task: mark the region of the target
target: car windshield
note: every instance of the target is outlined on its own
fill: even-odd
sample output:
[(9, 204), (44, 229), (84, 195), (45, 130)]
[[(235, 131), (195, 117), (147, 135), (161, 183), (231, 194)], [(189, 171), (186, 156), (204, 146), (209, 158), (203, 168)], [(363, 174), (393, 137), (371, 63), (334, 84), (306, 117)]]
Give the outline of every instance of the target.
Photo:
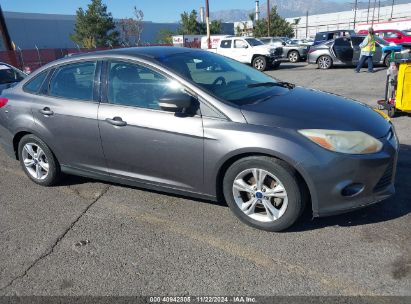
[(4, 84), (18, 82), (24, 79), (26, 75), (23, 73), (9, 66), (4, 64), (0, 64), (0, 84)]
[(377, 43), (383, 46), (387, 46), (391, 44), (390, 43), (383, 39), (377, 36), (374, 36), (376, 41), (379, 42)]
[(277, 82), (272, 78), (265, 74), (237, 61), (210, 52), (202, 51), (188, 51), (188, 52), (173, 54), (156, 58), (159, 62), (183, 77), (188, 80), (193, 82), (199, 87), (208, 93), (224, 101), (230, 102), (240, 106), (245, 104), (254, 103), (272, 96), (286, 93), (290, 87)]
[(263, 44), (260, 40), (253, 38), (246, 38), (245, 40), (252, 46), (254, 46), (263, 45)]

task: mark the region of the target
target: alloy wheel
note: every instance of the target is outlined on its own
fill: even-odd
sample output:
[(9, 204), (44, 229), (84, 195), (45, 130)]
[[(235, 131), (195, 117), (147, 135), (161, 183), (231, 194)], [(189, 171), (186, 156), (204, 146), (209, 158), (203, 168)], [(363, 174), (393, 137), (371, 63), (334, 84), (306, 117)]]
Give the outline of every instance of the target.
[(288, 202), (288, 196), (285, 188), (281, 181), (275, 176), (267, 171), (256, 168), (252, 168), (243, 171), (236, 176), (233, 183), (232, 190), (235, 202), (241, 211), (248, 216), (253, 219), (260, 222), (272, 222), (277, 220), (283, 215), (287, 208)]
[(331, 59), (327, 56), (321, 56), (318, 61), (319, 67), (322, 69), (328, 69), (330, 67), (331, 63)]
[(298, 62), (299, 56), (297, 52), (291, 52), (289, 55), (289, 61), (293, 63), (294, 63)]
[(49, 165), (48, 160), (45, 153), (40, 147), (40, 146), (34, 143), (26, 143), (22, 150), (22, 159), (25, 167), (27, 171), (34, 179), (39, 180), (43, 180), (47, 178), (49, 171)]
[(254, 67), (258, 70), (262, 70), (264, 68), (265, 64), (263, 60), (261, 59), (256, 59), (254, 63)]

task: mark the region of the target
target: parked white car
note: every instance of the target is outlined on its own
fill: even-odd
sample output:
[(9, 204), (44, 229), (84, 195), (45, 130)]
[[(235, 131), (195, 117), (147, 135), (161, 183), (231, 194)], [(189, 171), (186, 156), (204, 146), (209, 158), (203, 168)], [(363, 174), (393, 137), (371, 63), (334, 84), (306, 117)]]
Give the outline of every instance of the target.
[(249, 64), (258, 70), (263, 71), (269, 67), (278, 68), (280, 65), (283, 54), (283, 50), (282, 47), (273, 47), (266, 45), (261, 41), (252, 37), (227, 37), (222, 39), (215, 49), (210, 49), (209, 51), (215, 52), (243, 63)]

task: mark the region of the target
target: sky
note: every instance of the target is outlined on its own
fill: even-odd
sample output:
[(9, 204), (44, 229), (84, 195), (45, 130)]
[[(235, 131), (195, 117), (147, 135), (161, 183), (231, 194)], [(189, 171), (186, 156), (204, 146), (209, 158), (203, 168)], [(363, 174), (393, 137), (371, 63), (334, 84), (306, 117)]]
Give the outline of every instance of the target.
[[(205, 0), (103, 0), (114, 18), (120, 18), (131, 17), (133, 7), (136, 6), (144, 12), (144, 20), (156, 22), (174, 22), (178, 20), (180, 15), (183, 11), (190, 11), (195, 8), (198, 12), (201, 6), (204, 6)], [(1, 0), (1, 6), (3, 11), (26, 12), (37, 13), (66, 14), (73, 15), (79, 7), (86, 8), (91, 0)], [(255, 0), (209, 0), (210, 6), (210, 11), (230, 9), (250, 9), (254, 7)], [(336, 2), (349, 2), (353, 0), (332, 0)], [(260, 3), (265, 3), (265, 0), (260, 0)]]

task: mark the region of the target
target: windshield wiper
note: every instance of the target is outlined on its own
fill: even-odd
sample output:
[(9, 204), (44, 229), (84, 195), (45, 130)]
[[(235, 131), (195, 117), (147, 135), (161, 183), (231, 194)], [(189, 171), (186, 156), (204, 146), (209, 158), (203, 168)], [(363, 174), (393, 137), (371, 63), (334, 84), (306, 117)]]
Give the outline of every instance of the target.
[(261, 82), (259, 83), (248, 84), (247, 86), (248, 88), (261, 87), (266, 87), (277, 86), (286, 88), (291, 89), (292, 89), (296, 86), (295, 85), (287, 82)]

